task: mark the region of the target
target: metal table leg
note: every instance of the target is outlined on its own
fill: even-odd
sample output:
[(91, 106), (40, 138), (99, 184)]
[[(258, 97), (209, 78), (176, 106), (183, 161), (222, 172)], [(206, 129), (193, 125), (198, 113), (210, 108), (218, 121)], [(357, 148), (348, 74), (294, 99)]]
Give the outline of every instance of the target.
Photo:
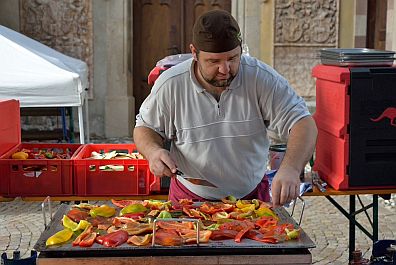
[(350, 195), (349, 202), (349, 260), (352, 260), (353, 256), (352, 257), (352, 253), (355, 249), (355, 225), (356, 221), (354, 213), (355, 213), (356, 208), (355, 201), (356, 203), (355, 195)]
[(377, 241), (378, 241), (378, 196), (379, 195), (375, 194), (373, 196), (373, 239), (372, 237), (373, 243)]
[[(363, 205), (363, 204), (358, 195), (359, 201), (362, 207), (362, 208), (356, 211), (356, 195), (349, 195), (349, 212), (345, 210), (342, 206), (329, 195), (325, 196), (349, 221), (349, 260), (353, 259), (352, 258), (352, 253), (355, 249), (355, 245), (356, 235), (355, 237), (356, 227), (357, 227), (368, 237), (375, 243), (378, 239), (378, 195), (373, 194), (373, 202), (368, 205)], [(364, 212), (372, 228), (372, 234), (356, 220), (355, 215)], [(371, 221), (370, 217), (366, 211), (372, 207), (373, 209), (373, 220)]]

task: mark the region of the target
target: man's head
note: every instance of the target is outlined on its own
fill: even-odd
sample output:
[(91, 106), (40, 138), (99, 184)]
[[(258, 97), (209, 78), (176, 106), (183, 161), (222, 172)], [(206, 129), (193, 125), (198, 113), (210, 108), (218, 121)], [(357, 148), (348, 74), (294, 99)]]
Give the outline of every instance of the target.
[(217, 87), (225, 87), (229, 86), (231, 82), (237, 74), (239, 67), (241, 52), (241, 39), (239, 26), (231, 14), (223, 10), (212, 10), (200, 16), (195, 23), (193, 29), (193, 42), (190, 46), (191, 51), (195, 59), (198, 63), (198, 67), (199, 73), (204, 80), (211, 85)]
[(195, 48), (201, 51), (216, 53), (220, 53), (229, 51), (241, 45), (241, 33), (238, 24), (231, 14), (223, 10), (212, 10), (203, 14), (198, 18), (193, 27), (193, 40), (192, 42)]

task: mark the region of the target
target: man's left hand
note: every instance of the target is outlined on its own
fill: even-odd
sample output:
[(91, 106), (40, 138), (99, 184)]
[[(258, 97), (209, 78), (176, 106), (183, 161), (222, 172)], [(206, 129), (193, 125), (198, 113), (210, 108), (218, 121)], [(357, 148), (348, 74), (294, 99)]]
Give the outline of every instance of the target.
[(272, 184), (272, 197), (273, 207), (279, 207), (285, 204), (290, 202), (298, 197), (300, 188), (300, 182), (299, 177), (300, 173), (294, 169), (290, 168), (284, 168), (279, 169), (274, 178)]

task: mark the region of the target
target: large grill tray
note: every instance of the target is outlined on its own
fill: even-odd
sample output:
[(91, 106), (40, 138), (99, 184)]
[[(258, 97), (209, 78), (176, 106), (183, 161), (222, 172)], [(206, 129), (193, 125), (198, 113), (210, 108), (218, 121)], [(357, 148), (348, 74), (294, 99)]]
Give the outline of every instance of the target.
[[(226, 255), (237, 255), (246, 254), (257, 255), (274, 253), (285, 254), (289, 254), (296, 253), (302, 250), (316, 247), (313, 242), (304, 231), (301, 231), (301, 237), (297, 240), (291, 240), (276, 244), (269, 244), (243, 238), (241, 243), (236, 243), (233, 239), (225, 240), (211, 241), (208, 243), (200, 243), (199, 247), (196, 244), (170, 247), (157, 246), (135, 246), (126, 243), (115, 248), (109, 248), (96, 243), (92, 247), (84, 248), (78, 246), (74, 247), (70, 243), (55, 247), (46, 247), (45, 243), (47, 239), (58, 231), (63, 230), (62, 218), (70, 209), (70, 205), (62, 204), (57, 211), (48, 227), (43, 232), (34, 247), (35, 250), (39, 251), (41, 256), (50, 257), (89, 257), (130, 256), (170, 256), (187, 255), (191, 256)], [(293, 219), (284, 208), (279, 208), (274, 211), (279, 215), (281, 223), (291, 223), (298, 227), (297, 223)]]

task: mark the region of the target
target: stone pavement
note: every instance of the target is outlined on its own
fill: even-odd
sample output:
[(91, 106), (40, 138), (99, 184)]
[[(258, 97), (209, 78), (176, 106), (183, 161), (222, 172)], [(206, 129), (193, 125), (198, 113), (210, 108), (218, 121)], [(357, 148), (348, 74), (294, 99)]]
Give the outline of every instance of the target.
[[(324, 197), (309, 197), (305, 196), (306, 206), (303, 217), (302, 227), (309, 236), (316, 244), (317, 247), (311, 250), (314, 264), (348, 264), (348, 220)], [(34, 202), (24, 201), (19, 198), (9, 202), (0, 202), (0, 253), (6, 252), (10, 258), (14, 250), (20, 250), (22, 258), (30, 256), (30, 252), (43, 230), (44, 225), (40, 202)], [(389, 202), (379, 198), (379, 239), (396, 239), (396, 212), (395, 201), (396, 197), (395, 194)], [(366, 258), (370, 257), (370, 248), (372, 244), (368, 238), (358, 229), (356, 232), (356, 248), (362, 250)], [(335, 199), (347, 209), (349, 198), (348, 196), (336, 196)], [(363, 212), (356, 217), (370, 231), (369, 223), (366, 218)], [(364, 204), (371, 203), (371, 195), (362, 195), (361, 198)], [(297, 220), (299, 216), (299, 204), (293, 217)], [(52, 202), (54, 212), (58, 207), (60, 202)], [(360, 209), (358, 201), (356, 209)]]

